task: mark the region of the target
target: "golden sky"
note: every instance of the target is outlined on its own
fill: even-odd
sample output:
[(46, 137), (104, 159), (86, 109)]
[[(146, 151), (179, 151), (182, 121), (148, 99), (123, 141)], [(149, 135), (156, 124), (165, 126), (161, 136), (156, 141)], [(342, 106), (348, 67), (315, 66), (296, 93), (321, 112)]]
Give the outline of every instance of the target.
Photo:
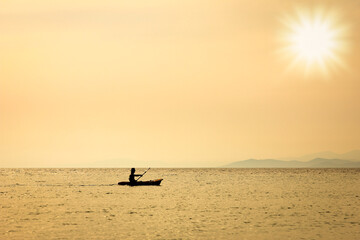
[[(234, 1), (196, 0), (143, 0), (139, 1), (99, 0), (10, 0), (2, 0), (0, 7), (0, 167), (15, 166), (25, 167), (52, 166), (88, 166), (94, 162), (120, 166), (140, 165), (149, 166), (219, 166), (232, 161), (250, 158), (273, 158), (295, 156), (327, 150), (342, 152), (360, 148), (360, 2), (351, 0), (331, 1), (238, 0)], [(296, 54), (289, 51), (283, 36), (289, 33), (301, 14), (310, 21), (318, 14), (337, 33), (335, 46), (340, 46), (333, 55), (332, 60), (324, 59), (325, 68), (296, 60)]]

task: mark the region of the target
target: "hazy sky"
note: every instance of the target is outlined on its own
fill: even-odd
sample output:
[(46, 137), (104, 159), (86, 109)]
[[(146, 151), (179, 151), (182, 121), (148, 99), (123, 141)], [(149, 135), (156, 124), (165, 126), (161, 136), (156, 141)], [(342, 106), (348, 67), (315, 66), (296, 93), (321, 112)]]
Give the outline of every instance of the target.
[[(232, 161), (250, 158), (269, 158), (295, 156), (327, 150), (342, 152), (360, 148), (360, 1), (351, 0), (335, 1), (322, 1), (240, 0), (234, 1), (188, 0), (130, 0), (126, 1), (116, 0), (2, 0), (0, 6), (0, 166), (87, 166), (94, 162), (122, 166), (139, 165), (150, 166), (164, 164), (168, 166), (218, 166)], [(341, 49), (334, 53), (333, 60), (325, 59), (325, 68), (321, 71), (313, 64), (307, 71), (304, 63), (295, 63), (296, 55), (285, 50), (286, 44), (283, 38), (296, 20), (300, 11), (310, 18), (320, 12), (324, 22), (331, 18), (331, 27), (340, 33), (336, 40)]]

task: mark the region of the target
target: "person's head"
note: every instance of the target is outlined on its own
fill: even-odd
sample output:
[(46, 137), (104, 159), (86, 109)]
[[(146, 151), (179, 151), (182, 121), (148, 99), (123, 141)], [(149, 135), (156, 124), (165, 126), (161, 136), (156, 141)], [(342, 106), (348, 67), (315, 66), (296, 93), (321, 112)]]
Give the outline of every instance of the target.
[(135, 173), (135, 168), (131, 168), (131, 172), (132, 174)]

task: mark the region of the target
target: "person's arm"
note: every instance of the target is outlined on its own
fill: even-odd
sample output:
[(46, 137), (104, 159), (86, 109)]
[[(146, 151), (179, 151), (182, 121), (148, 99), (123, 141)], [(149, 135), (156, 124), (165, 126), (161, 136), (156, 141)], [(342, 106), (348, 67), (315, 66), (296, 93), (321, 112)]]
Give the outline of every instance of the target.
[(134, 174), (134, 176), (142, 176), (142, 174)]

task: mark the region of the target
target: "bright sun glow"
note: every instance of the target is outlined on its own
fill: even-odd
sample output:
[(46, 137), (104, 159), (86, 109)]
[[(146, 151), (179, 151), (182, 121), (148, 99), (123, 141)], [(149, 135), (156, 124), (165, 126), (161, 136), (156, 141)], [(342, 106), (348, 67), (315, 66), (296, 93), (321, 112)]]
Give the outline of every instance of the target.
[(333, 56), (337, 44), (335, 38), (335, 34), (327, 23), (323, 22), (315, 22), (307, 21), (301, 25), (296, 27), (294, 34), (292, 38), (292, 47), (294, 52), (300, 57), (311, 63), (315, 61), (324, 61), (325, 58)]
[(338, 24), (335, 24), (335, 18), (330, 15), (325, 15), (321, 12), (311, 15), (300, 12), (297, 16), (288, 18), (285, 22), (288, 28), (288, 30), (285, 35), (287, 55), (292, 56), (293, 60), (290, 67), (291, 69), (295, 66), (304, 66), (306, 74), (310, 72), (310, 71), (319, 70), (323, 73), (328, 74), (330, 69), (339, 66), (343, 66), (341, 55), (344, 49), (344, 45), (342, 41), (343, 33), (343, 28), (340, 28)]

